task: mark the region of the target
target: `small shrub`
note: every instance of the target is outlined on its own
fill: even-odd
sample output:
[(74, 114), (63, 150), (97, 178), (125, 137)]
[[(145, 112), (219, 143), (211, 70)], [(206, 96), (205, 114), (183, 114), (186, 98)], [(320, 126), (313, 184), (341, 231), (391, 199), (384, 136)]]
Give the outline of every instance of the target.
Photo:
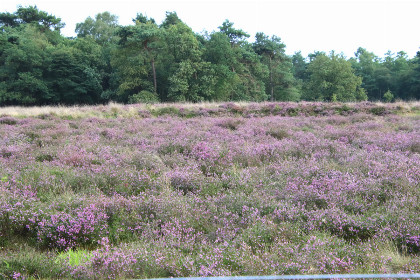
[(59, 117), (63, 120), (73, 120), (76, 118), (72, 115), (63, 115)]
[(39, 155), (34, 159), (38, 162), (42, 162), (47, 161), (49, 162), (55, 159), (54, 158), (52, 155), (48, 154), (43, 154)]
[(271, 136), (279, 140), (281, 140), (290, 136), (288, 132), (286, 130), (279, 128), (272, 128), (266, 132), (266, 134)]
[(41, 135), (37, 133), (32, 131), (29, 131), (24, 133), (29, 139), (29, 140), (31, 143), (35, 141), (33, 140), (35, 140), (41, 137)]
[(62, 212), (48, 215), (39, 222), (37, 226), (37, 236), (38, 240), (43, 247), (56, 248), (62, 250), (79, 246), (88, 245), (96, 245), (99, 240), (107, 233), (107, 221), (108, 217), (103, 210), (93, 205), (76, 209), (75, 214), (73, 214)]
[(371, 113), (378, 116), (383, 116), (387, 114), (388, 112), (386, 108), (381, 106), (377, 106), (379, 107), (375, 107), (371, 109), (370, 110)]
[(239, 119), (229, 118), (230, 119), (225, 119), (219, 122), (217, 125), (220, 127), (232, 130), (237, 130), (237, 129), (242, 123), (243, 122)]
[(348, 123), (349, 121), (349, 119), (345, 117), (337, 116), (332, 116), (326, 120), (327, 123), (333, 125), (344, 125)]
[(187, 110), (183, 108), (182, 107), (179, 111), (179, 115), (180, 117), (189, 118), (193, 118), (197, 116), (198, 116), (198, 112), (193, 110)]
[(116, 118), (118, 115), (120, 111), (118, 107), (111, 107), (111, 116)]
[(372, 115), (364, 113), (358, 113), (360, 114), (356, 114), (349, 117), (350, 122), (353, 123), (363, 122), (371, 120), (375, 119), (374, 118)]
[(52, 113), (48, 114), (41, 114), (37, 116), (39, 119), (46, 120), (51, 120), (55, 118), (55, 115)]
[(179, 109), (174, 107), (161, 107), (163, 108), (158, 108), (154, 110), (151, 111), (152, 114), (156, 116), (160, 116), (165, 115), (175, 116), (179, 115)]
[(0, 117), (0, 124), (14, 125), (18, 123), (18, 120), (14, 118), (10, 117)]
[(133, 269), (138, 260), (132, 252), (123, 250), (111, 248), (108, 238), (104, 237), (98, 242), (101, 246), (100, 248), (92, 252), (89, 260), (85, 260), (81, 265), (70, 268), (70, 273), (73, 279), (131, 279), (135, 278)]
[(157, 154), (149, 153), (137, 153), (132, 156), (130, 163), (134, 165), (136, 168), (136, 170), (159, 171), (165, 168), (165, 166), (162, 160)]
[(409, 149), (412, 153), (416, 153), (420, 154), (420, 142), (416, 142), (418, 143), (414, 143), (410, 145)]
[(245, 110), (245, 108), (234, 103), (226, 103), (224, 107), (229, 111), (231, 111), (233, 113), (238, 114), (242, 114)]
[(95, 165), (102, 165), (102, 162), (100, 160), (94, 159), (90, 161), (90, 164)]
[(138, 93), (133, 95), (129, 97), (129, 103), (133, 104), (138, 103), (155, 103), (159, 102), (159, 98), (158, 98), (157, 94), (149, 91), (143, 90)]
[(337, 111), (340, 115), (344, 115), (344, 116), (349, 114), (352, 110), (353, 109), (346, 104), (344, 104), (344, 105), (336, 109)]
[(187, 146), (175, 143), (168, 143), (161, 145), (158, 149), (158, 153), (162, 155), (168, 155), (176, 153), (182, 154), (190, 152), (191, 148)]
[(315, 211), (310, 215), (314, 215), (309, 219), (313, 219), (317, 225), (318, 229), (326, 231), (333, 235), (337, 236), (345, 240), (350, 241), (365, 241), (371, 238), (375, 235), (377, 229), (369, 219), (355, 215), (349, 215), (342, 211), (332, 208), (327, 209)]
[(253, 250), (258, 249), (260, 249), (270, 245), (274, 240), (275, 234), (275, 230), (264, 224), (260, 222), (261, 223), (256, 223), (253, 225), (244, 230), (243, 235), (243, 237), (245, 241)]
[(287, 115), (290, 116), (297, 116), (299, 114), (300, 110), (299, 108), (288, 108), (287, 111)]
[(396, 131), (405, 131), (409, 132), (413, 131), (413, 128), (411, 126), (404, 124), (399, 125), (396, 129)]
[(393, 98), (394, 100), (394, 95), (392, 94), (390, 90), (389, 90), (386, 92), (385, 93), (383, 97), (385, 101), (385, 102), (389, 103), (392, 102)]
[(70, 122), (69, 125), (70, 128), (74, 129), (78, 129), (79, 128), (78, 124), (74, 123), (75, 122)]
[(141, 118), (150, 118), (152, 116), (150, 112), (147, 110), (140, 110), (139, 109), (138, 114)]
[(314, 130), (315, 129), (311, 126), (306, 125), (304, 126), (300, 129), (304, 132), (313, 132)]
[(185, 195), (190, 192), (194, 192), (201, 188), (201, 183), (203, 179), (202, 175), (194, 170), (190, 170), (190, 167), (185, 169), (180, 169), (171, 171), (166, 173), (167, 178), (168, 178), (171, 186), (176, 190), (182, 191)]
[(0, 156), (4, 158), (10, 158), (12, 156), (12, 152), (5, 150), (0, 150)]

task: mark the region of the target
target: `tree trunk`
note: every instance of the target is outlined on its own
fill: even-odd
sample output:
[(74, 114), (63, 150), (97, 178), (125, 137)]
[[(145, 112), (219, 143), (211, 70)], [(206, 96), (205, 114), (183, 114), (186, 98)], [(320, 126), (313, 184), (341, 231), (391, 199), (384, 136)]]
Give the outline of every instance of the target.
[(271, 102), (275, 101), (274, 100), (274, 87), (273, 83), (272, 66), (272, 59), (270, 55), (269, 60), (269, 69), (270, 79), (271, 95)]
[(156, 75), (155, 62), (153, 56), (152, 59), (151, 63), (153, 75), (154, 89), (155, 93), (157, 93), (157, 80)]

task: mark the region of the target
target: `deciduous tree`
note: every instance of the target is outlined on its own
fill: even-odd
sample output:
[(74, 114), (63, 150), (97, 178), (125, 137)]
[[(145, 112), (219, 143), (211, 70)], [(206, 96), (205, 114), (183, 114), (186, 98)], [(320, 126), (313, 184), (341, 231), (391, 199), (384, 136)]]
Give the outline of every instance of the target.
[(355, 75), (350, 62), (343, 57), (332, 52), (329, 56), (322, 54), (316, 56), (310, 63), (308, 67), (308, 70), (310, 74), (310, 79), (307, 85), (304, 97), (307, 100), (330, 101), (349, 101), (366, 100), (367, 98), (365, 91), (361, 86), (362, 82), (362, 78)]
[(285, 45), (278, 36), (269, 37), (263, 33), (256, 33), (256, 39), (253, 47), (256, 53), (260, 55), (264, 64), (268, 67), (269, 77), (265, 84), (266, 84), (267, 93), (270, 97), (271, 101), (277, 100), (288, 101), (298, 101), (300, 98), (299, 94), (296, 88), (296, 82), (292, 72), (292, 68), (293, 66), (290, 58), (285, 53)]

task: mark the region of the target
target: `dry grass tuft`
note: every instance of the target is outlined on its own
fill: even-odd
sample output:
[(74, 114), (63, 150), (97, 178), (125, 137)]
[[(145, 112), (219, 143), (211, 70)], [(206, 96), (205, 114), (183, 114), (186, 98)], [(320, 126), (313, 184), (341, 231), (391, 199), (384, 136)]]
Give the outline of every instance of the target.
[[(177, 111), (182, 110), (193, 110), (197, 111), (202, 109), (217, 110), (223, 111), (227, 107), (233, 111), (244, 113), (250, 108), (263, 109), (270, 105), (270, 102), (255, 103), (243, 102), (230, 102), (219, 103), (213, 102), (191, 103), (167, 103), (145, 104), (134, 104), (126, 105), (112, 102), (106, 105), (95, 105), (63, 106), (44, 106), (26, 107), (18, 106), (0, 107), (0, 116), (21, 117), (55, 116), (68, 119), (75, 118), (96, 117), (100, 118), (119, 117), (141, 117), (141, 112), (147, 112), (158, 111), (166, 108), (173, 109)], [(400, 114), (412, 114), (417, 115), (420, 110), (420, 101), (412, 101), (414, 102), (376, 103), (371, 103), (374, 109), (378, 108), (396, 111)], [(309, 106), (310, 103), (303, 101), (299, 103), (289, 103), (298, 108)], [(332, 103), (323, 103), (324, 109), (328, 109)], [(345, 103), (350, 106), (354, 106), (358, 103)], [(287, 106), (285, 102), (280, 106)]]

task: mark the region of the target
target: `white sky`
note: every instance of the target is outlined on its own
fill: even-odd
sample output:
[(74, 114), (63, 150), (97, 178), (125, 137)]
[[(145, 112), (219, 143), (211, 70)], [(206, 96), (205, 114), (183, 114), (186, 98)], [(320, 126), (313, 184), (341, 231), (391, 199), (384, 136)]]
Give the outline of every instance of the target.
[(300, 50), (304, 56), (316, 50), (328, 52), (334, 50), (338, 53), (342, 52), (348, 57), (353, 56), (358, 47), (363, 47), (381, 57), (389, 50), (395, 53), (399, 51), (405, 51), (411, 59), (420, 49), (420, 38), (419, 34), (420, 22), (420, 0), (298, 0), (199, 0), (167, 1), (159, 0), (130, 0), (120, 0), (116, 1), (106, 0), (3, 0), (1, 5), (0, 12), (15, 12), (18, 5), (26, 6), (35, 4), (40, 9), (61, 18), (66, 25), (62, 32), (65, 36), (75, 36), (74, 30), (76, 23), (82, 22), (89, 16), (94, 17), (97, 13), (108, 11), (118, 16), (120, 24), (125, 25), (132, 24), (131, 19), (135, 17), (138, 12), (153, 18), (159, 23), (163, 21), (166, 11), (176, 11), (178, 16), (196, 32), (217, 30), (226, 18), (235, 23), (234, 27), (242, 29), (251, 35), (252, 41), (256, 32), (279, 36), (286, 45), (286, 51), (289, 55)]

